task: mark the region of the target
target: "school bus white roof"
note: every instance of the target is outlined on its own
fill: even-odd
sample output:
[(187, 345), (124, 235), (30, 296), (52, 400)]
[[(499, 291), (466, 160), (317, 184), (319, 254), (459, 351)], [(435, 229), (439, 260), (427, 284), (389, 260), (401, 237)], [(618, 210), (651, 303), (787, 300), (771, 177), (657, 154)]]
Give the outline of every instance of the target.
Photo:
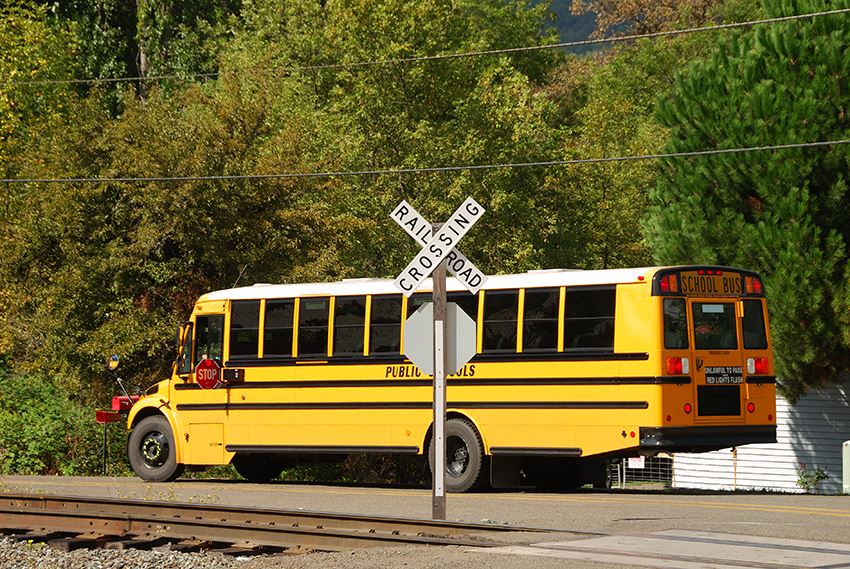
[[(260, 284), (211, 292), (202, 296), (199, 300), (242, 300), (268, 298), (285, 298), (319, 296), (341, 296), (391, 294), (400, 293), (393, 284), (393, 279), (348, 279), (336, 282), (287, 284)], [(489, 276), (482, 290), (512, 289), (538, 287), (573, 286), (650, 282), (652, 275), (661, 267), (645, 267), (641, 268), (598, 270), (585, 271), (581, 270), (559, 269), (532, 271), (520, 274), (497, 275)], [(450, 292), (466, 290), (458, 280), (448, 277), (446, 289)], [(431, 279), (426, 279), (417, 292), (430, 292), (433, 286)]]

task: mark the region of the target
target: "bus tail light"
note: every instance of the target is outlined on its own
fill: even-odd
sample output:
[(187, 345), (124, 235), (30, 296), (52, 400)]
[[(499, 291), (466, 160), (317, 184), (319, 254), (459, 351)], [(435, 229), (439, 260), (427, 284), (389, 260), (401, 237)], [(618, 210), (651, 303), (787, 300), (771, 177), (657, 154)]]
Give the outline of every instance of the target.
[(678, 280), (676, 274), (662, 276), (660, 283), (660, 289), (662, 293), (674, 293), (678, 292)]
[(750, 413), (754, 413), (756, 408), (754, 403), (753, 402), (749, 402), (747, 405), (747, 411)]
[(747, 276), (745, 279), (745, 288), (747, 294), (752, 294), (761, 295), (764, 291), (762, 283), (760, 278)]
[(689, 373), (689, 362), (688, 358), (668, 357), (666, 361), (667, 373), (669, 375), (684, 375)]
[(747, 358), (746, 362), (747, 366), (747, 370), (748, 374), (755, 375), (764, 375), (769, 373), (768, 359), (764, 357), (759, 357), (757, 358)]

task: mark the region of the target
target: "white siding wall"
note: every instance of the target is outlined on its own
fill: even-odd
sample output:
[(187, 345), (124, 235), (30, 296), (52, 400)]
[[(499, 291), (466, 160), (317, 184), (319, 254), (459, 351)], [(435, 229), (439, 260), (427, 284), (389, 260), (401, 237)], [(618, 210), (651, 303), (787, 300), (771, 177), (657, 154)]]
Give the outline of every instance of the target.
[(682, 488), (729, 490), (734, 489), (767, 490), (789, 492), (803, 492), (797, 484), (799, 469), (804, 468), (813, 469), (820, 466), (829, 478), (818, 485), (816, 493), (842, 493), (842, 443), (850, 439), (850, 383), (819, 390), (812, 390), (793, 407), (780, 397), (777, 401), (777, 443), (745, 445), (737, 449), (737, 459), (733, 458), (731, 449), (699, 454), (677, 453), (673, 462), (673, 487)]

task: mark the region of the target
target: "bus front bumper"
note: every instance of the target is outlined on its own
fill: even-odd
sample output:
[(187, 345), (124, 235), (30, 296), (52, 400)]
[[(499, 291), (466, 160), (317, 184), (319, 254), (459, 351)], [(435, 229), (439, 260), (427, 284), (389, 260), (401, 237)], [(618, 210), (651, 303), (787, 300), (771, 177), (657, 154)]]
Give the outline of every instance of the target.
[(703, 452), (756, 443), (776, 443), (776, 425), (768, 425), (746, 426), (735, 426), (665, 427), (640, 427), (640, 449), (668, 452)]

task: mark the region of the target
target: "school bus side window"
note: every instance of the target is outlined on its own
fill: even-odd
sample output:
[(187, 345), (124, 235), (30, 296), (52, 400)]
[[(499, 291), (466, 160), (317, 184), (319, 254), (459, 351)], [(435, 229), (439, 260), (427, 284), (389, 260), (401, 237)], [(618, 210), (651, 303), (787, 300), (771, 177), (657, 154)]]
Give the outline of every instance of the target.
[(329, 308), (329, 298), (302, 298), (300, 302), (298, 336), (298, 356), (327, 356)]
[(364, 295), (357, 297), (337, 297), (335, 301), (334, 316), (334, 336), (333, 340), (334, 348), (334, 355), (362, 355), (365, 323), (365, 315), (366, 299)]
[(220, 364), (222, 363), (223, 343), (224, 315), (212, 315), (210, 316), (198, 316), (196, 319), (195, 364), (205, 357), (216, 361)]
[(459, 292), (451, 292), (447, 293), (447, 302), (457, 304), (460, 309), (469, 316), (472, 320), (477, 322), (478, 316), (478, 302), (479, 296), (463, 291)]
[(292, 357), (292, 351), (294, 316), (294, 300), (289, 298), (284, 300), (267, 300), (265, 307), (263, 353), (264, 358), (275, 357)]
[(249, 301), (233, 301), (231, 311), (229, 348), (230, 346), (229, 357), (234, 358), (256, 358), (258, 355), (260, 300), (251, 300)]
[(409, 297), (407, 305), (407, 313), (405, 317), (405, 321), (413, 314), (417, 311), (419, 307), (432, 301), (432, 293), (415, 293)]
[(552, 288), (550, 289), (526, 289), (524, 304), (523, 335), (523, 351), (538, 352), (556, 351), (558, 340), (558, 317), (560, 294), (560, 289)]
[(402, 299), (400, 295), (372, 296), (370, 323), (370, 354), (400, 353)]
[(565, 323), (565, 350), (601, 349), (612, 350), (614, 345), (615, 287), (580, 287), (568, 288), (566, 292)]
[(483, 352), (487, 353), (502, 352), (516, 352), (518, 303), (519, 293), (516, 289), (509, 291), (487, 291), (484, 296)]

